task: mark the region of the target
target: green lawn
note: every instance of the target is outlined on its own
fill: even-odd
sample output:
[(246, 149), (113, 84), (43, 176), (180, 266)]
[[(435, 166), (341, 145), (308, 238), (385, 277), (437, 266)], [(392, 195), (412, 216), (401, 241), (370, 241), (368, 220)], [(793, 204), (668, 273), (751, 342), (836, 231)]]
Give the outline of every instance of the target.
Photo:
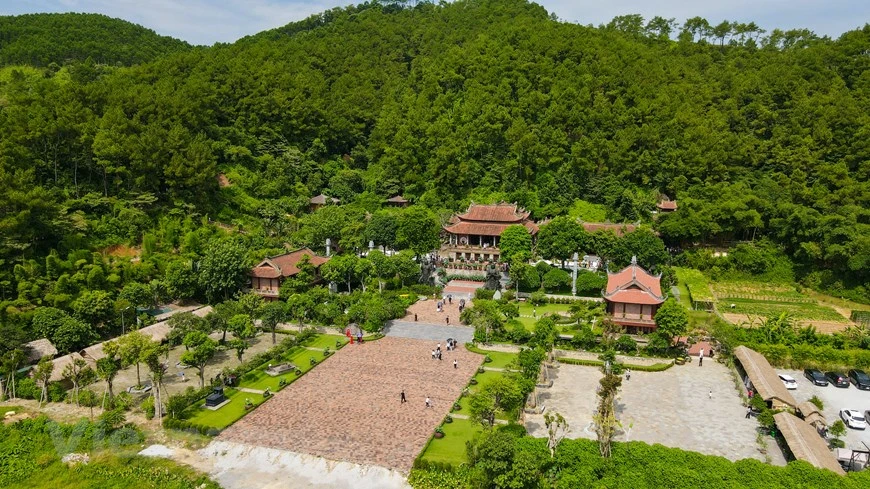
[(339, 341), (342, 345), (347, 344), (349, 340), (346, 336), (321, 334), (305, 341), (302, 345), (306, 347), (313, 347), (322, 349), (328, 347), (334, 351), (337, 349), (336, 345), (336, 341)]
[(226, 396), (230, 399), (230, 403), (215, 411), (204, 409), (205, 401), (201, 401), (187, 410), (192, 413), (187, 420), (193, 423), (204, 425), (220, 429), (226, 428), (237, 420), (244, 416), (248, 411), (244, 409), (245, 401), (246, 398), (250, 399), (255, 407), (267, 400), (261, 395), (238, 391), (232, 388), (226, 388), (224, 392)]
[(472, 440), (475, 435), (483, 430), (481, 427), (470, 420), (454, 418), (453, 423), (444, 423), (442, 427), (445, 434), (444, 438), (438, 439), (432, 439), (423, 454), (423, 458), (430, 462), (435, 462), (448, 463), (454, 465), (459, 465), (467, 462), (466, 455), (466, 442)]
[[(517, 358), (518, 354), (514, 353), (491, 351), (486, 351), (485, 355), (491, 358), (492, 362), (481, 364), (485, 367), (494, 368), (505, 368), (513, 361)], [(481, 357), (481, 361), (483, 361), (483, 357)]]
[[(220, 429), (227, 427), (250, 411), (244, 409), (245, 398), (249, 398), (256, 407), (267, 399), (259, 394), (241, 392), (228, 387), (224, 392), (231, 402), (215, 412), (204, 408), (204, 399), (186, 410), (187, 421)], [(311, 365), (310, 359), (314, 359), (319, 363), (326, 359), (321, 349), (328, 344), (332, 345), (330, 349), (334, 352), (335, 340), (343, 340), (347, 342), (345, 337), (334, 335), (321, 335), (309, 341), (319, 350), (309, 350), (299, 346), (291, 348), (281, 359), (269, 363), (276, 364), (286, 362), (294, 364), (304, 373), (312, 369), (316, 365)], [(264, 364), (243, 376), (240, 382), (240, 387), (265, 391), (268, 387), (273, 393), (279, 391), (279, 384), (281, 377), (287, 380), (287, 386), (299, 377), (292, 371), (276, 377), (272, 377), (265, 373), (268, 364)]]
[(283, 378), (288, 384), (294, 381), (297, 377), (294, 371), (289, 372), (275, 377), (268, 375), (265, 371), (266, 366), (263, 366), (245, 375), (240, 384), (243, 387), (260, 390), (266, 390), (268, 387), (273, 393), (280, 390), (279, 382)]
[(546, 304), (538, 306), (534, 306), (527, 302), (521, 302), (519, 305), (519, 314), (522, 316), (531, 316), (536, 312), (538, 319), (543, 315), (553, 313), (560, 313), (569, 314), (570, 304)]

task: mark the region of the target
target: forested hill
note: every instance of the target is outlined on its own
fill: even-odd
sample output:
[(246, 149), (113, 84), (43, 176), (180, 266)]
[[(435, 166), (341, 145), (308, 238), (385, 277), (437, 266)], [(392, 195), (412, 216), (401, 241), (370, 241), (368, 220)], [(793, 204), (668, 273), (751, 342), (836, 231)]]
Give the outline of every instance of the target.
[(82, 61), (90, 58), (97, 63), (130, 65), (150, 61), (168, 53), (191, 48), (187, 43), (170, 37), (157, 35), (154, 31), (129, 22), (97, 14), (64, 13), (60, 14), (34, 14), (15, 16), (0, 16), (0, 65), (17, 65), (24, 64), (41, 67), (54, 63), (61, 65), (75, 60)]
[[(17, 75), (0, 84), (0, 255), (8, 268), (24, 258), (39, 257), (56, 247), (63, 256), (72, 247), (97, 248), (114, 244), (138, 244), (160, 217), (197, 214), (241, 224), (254, 235), (278, 217), (307, 213), (307, 199), (322, 192), (374, 211), (381, 199), (399, 193), (435, 211), (461, 208), (470, 201), (515, 200), (541, 218), (565, 214), (578, 198), (604, 206), (611, 221), (648, 221), (661, 192), (679, 200), (679, 210), (655, 223), (663, 238), (673, 246), (767, 238), (780, 245), (817, 284), (855, 287), (870, 280), (870, 26), (833, 40), (803, 30), (765, 32), (744, 23), (711, 26), (703, 19), (690, 19), (682, 24), (627, 15), (600, 29), (560, 22), (538, 5), (519, 0), (469, 0), (436, 5), (424, 2), (408, 8), (377, 3), (339, 9), (228, 45), (183, 51), (128, 68), (105, 66), (64, 79)], [(295, 243), (305, 237), (284, 236)]]

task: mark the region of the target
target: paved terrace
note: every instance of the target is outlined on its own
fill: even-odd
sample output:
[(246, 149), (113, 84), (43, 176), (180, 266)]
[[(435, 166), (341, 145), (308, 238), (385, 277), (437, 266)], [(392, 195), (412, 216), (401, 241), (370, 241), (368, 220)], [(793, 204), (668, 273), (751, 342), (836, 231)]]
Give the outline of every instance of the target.
[[(423, 447), (482, 361), (482, 356), (467, 351), (462, 347), (452, 352), (444, 351), (443, 361), (431, 360), (431, 351), (436, 345), (431, 341), (386, 337), (380, 340), (347, 346), (300, 379), (276, 394), (274, 399), (267, 402), (223, 432), (217, 439), (311, 454), (332, 460), (377, 465), (407, 472)], [(402, 405), (398, 397), (403, 388), (409, 401)], [(427, 395), (432, 399), (433, 407), (426, 409), (424, 401)], [(452, 361), (458, 359), (458, 369), (453, 369)]]

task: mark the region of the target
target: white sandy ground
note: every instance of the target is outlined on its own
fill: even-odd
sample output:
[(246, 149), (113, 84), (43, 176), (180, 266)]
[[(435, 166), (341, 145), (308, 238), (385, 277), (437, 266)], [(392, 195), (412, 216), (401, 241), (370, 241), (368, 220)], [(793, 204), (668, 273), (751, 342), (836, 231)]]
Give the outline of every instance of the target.
[(152, 446), (145, 449), (143, 455), (167, 456), (167, 450), (172, 452), (171, 459), (187, 464), (207, 474), (225, 489), (411, 489), (402, 473), (382, 467), (332, 461), (319, 457), (287, 451), (223, 441), (214, 441), (205, 448), (195, 451), (180, 448), (168, 449), (162, 446)]

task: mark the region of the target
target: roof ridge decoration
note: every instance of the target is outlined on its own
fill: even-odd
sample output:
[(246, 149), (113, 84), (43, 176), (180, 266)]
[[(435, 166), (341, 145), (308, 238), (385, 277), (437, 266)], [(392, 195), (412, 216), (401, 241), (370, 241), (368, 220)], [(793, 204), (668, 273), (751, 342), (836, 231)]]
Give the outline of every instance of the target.
[[(646, 284), (643, 279), (638, 277), (638, 268), (642, 273), (642, 275), (659, 281), (662, 274), (654, 275), (649, 273), (642, 267), (637, 264), (636, 255), (632, 260), (631, 264), (618, 272), (614, 273), (607, 270), (608, 278), (608, 283), (603, 294), (605, 298), (612, 297), (622, 291), (628, 290), (634, 287), (647, 294), (657, 300), (664, 301), (665, 297), (664, 292), (660, 288), (660, 284), (658, 288), (660, 291), (658, 295), (653, 289), (653, 286)], [(628, 271), (631, 268), (631, 279), (610, 289), (611, 281), (616, 279), (616, 277)]]

